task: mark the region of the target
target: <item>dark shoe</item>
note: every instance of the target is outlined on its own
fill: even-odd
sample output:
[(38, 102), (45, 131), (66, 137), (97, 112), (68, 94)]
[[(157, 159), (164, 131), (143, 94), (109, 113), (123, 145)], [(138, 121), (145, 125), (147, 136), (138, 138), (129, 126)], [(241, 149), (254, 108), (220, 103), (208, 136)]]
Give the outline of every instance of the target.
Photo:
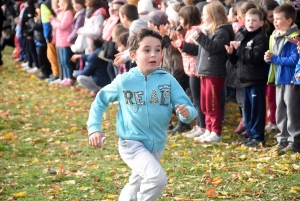
[(290, 143), (285, 147), (283, 148), (278, 150), (278, 155), (283, 155), (287, 153), (288, 152), (289, 152), (293, 151), (292, 147), (292, 143)]
[(177, 132), (183, 132), (187, 130), (191, 130), (191, 126), (188, 124), (184, 124), (182, 125), (178, 125), (173, 129), (167, 132), (170, 134), (175, 134)]
[(171, 130), (175, 127), (171, 124), (168, 125), (168, 130)]
[(36, 77), (40, 80), (44, 80), (48, 78), (49, 76), (42, 74), (40, 74), (40, 75)]
[(246, 144), (252, 140), (251, 138), (247, 138), (243, 141), (242, 146), (246, 146)]
[(264, 146), (264, 142), (254, 139), (249, 140), (246, 144), (245, 142), (245, 146), (250, 147), (256, 147), (260, 145), (258, 144), (262, 143)]

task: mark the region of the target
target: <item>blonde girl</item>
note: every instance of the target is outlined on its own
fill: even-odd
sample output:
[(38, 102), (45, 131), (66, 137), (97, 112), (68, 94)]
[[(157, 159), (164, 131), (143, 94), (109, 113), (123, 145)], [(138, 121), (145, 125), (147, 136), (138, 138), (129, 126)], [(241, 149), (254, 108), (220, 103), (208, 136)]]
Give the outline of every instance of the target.
[(234, 38), (233, 26), (227, 22), (227, 15), (224, 6), (219, 2), (212, 2), (204, 6), (202, 14), (202, 23), (201, 27), (197, 29), (194, 36), (199, 46), (199, 47), (196, 65), (196, 75), (200, 76), (201, 83), (200, 102), (202, 111), (205, 116), (206, 129), (204, 134), (194, 138), (195, 141), (202, 142), (221, 142), (222, 120), (222, 112), (220, 106), (221, 93), (223, 88), (226, 74), (226, 70), (227, 52), (223, 45), (229, 44)]

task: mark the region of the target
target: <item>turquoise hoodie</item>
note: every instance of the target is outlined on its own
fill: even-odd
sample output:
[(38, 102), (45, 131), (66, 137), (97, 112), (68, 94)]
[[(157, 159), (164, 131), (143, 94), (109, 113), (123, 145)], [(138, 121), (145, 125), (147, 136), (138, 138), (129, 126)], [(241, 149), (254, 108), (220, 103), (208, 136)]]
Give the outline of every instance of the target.
[(95, 132), (103, 132), (101, 126), (102, 116), (111, 101), (119, 101), (119, 108), (117, 116), (117, 135), (122, 140), (134, 140), (142, 142), (147, 149), (151, 152), (161, 150), (165, 147), (167, 136), (167, 127), (172, 114), (172, 105), (180, 104), (179, 105), (185, 104), (189, 110), (190, 116), (185, 118), (177, 114), (180, 120), (186, 123), (188, 123), (197, 117), (197, 111), (177, 81), (170, 74), (163, 70), (159, 69), (156, 70), (145, 77), (137, 67), (130, 70), (130, 71), (116, 77), (114, 81), (100, 90), (91, 106), (88, 122), (87, 123), (89, 136), (90, 135)]

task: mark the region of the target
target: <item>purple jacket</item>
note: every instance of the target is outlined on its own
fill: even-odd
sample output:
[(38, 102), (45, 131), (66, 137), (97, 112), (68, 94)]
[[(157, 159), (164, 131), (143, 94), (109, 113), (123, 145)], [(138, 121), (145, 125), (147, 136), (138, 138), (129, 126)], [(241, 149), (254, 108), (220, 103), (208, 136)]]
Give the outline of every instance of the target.
[(74, 44), (77, 38), (78, 34), (77, 35), (77, 30), (82, 27), (83, 27), (85, 19), (85, 15), (86, 9), (84, 8), (82, 9), (76, 13), (73, 19), (72, 24), (72, 31), (70, 35), (68, 37), (68, 41), (72, 44)]

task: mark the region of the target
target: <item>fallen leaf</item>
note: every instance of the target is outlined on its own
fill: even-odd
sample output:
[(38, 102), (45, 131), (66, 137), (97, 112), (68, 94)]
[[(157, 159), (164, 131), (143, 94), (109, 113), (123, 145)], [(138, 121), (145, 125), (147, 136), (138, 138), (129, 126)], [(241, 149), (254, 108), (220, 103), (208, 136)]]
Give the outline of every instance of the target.
[(216, 197), (216, 193), (214, 189), (215, 188), (209, 188), (206, 192), (206, 196), (209, 197), (215, 198)]

